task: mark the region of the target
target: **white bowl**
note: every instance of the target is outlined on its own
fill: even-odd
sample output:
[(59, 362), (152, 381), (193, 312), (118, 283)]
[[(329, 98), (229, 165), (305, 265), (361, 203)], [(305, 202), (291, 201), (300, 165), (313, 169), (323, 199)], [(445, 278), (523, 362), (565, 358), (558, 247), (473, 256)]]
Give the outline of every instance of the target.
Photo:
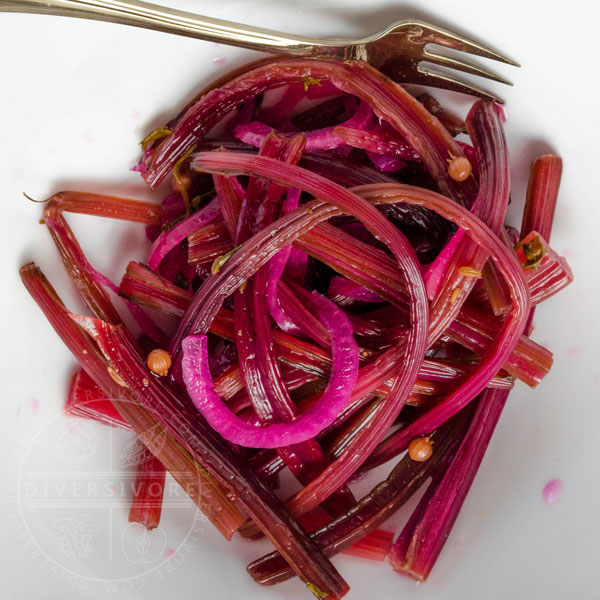
[[(152, 198), (130, 167), (137, 161), (141, 136), (176, 112), (197, 89), (226, 70), (257, 57), (253, 52), (109, 24), (40, 16), (0, 15), (2, 189), (4, 216), (0, 242), (3, 411), (0, 460), (7, 505), (0, 513), (0, 556), (5, 568), (5, 598), (101, 598), (116, 591), (119, 598), (308, 598), (296, 580), (274, 588), (258, 588), (245, 572), (245, 565), (268, 546), (237, 541), (228, 544), (174, 491), (159, 531), (128, 539), (125, 502), (94, 503), (90, 485), (118, 485), (120, 475), (116, 463), (130, 439), (128, 434), (70, 419), (70, 428), (60, 413), (73, 360), (18, 280), (18, 266), (32, 259), (40, 265), (74, 311), (80, 309), (45, 227), (38, 225), (42, 207), (25, 200), (22, 191), (39, 200), (60, 189), (78, 189)], [(552, 245), (569, 259), (577, 279), (572, 286), (540, 307), (536, 315), (534, 338), (555, 352), (555, 367), (536, 391), (517, 384), (454, 530), (428, 582), (418, 586), (384, 565), (341, 555), (333, 560), (352, 587), (349, 598), (487, 599), (524, 598), (543, 600), (598, 597), (597, 562), (600, 552), (600, 482), (597, 465), (600, 449), (598, 319), (600, 215), (598, 188), (600, 126), (595, 36), (600, 10), (588, 1), (531, 3), (509, 0), (489, 6), (473, 0), (429, 1), (426, 14), (410, 5), (338, 0), (185, 2), (180, 0), (172, 5), (222, 18), (311, 35), (358, 35), (370, 33), (395, 19), (414, 14), (466, 31), (522, 61), (522, 69), (492, 65), (515, 82), (515, 88), (492, 86), (506, 101), (513, 181), (511, 216), (518, 223), (531, 159), (550, 150), (564, 157), (564, 173)], [(145, 245), (142, 227), (69, 216), (94, 264), (116, 278), (131, 257), (143, 258)], [(556, 477), (562, 480), (565, 492), (553, 506), (542, 502), (543, 485)], [(452, 97), (451, 102), (464, 112), (468, 105), (464, 97)], [(388, 526), (395, 526), (404, 518), (399, 514)], [(135, 554), (142, 546), (150, 555)]]

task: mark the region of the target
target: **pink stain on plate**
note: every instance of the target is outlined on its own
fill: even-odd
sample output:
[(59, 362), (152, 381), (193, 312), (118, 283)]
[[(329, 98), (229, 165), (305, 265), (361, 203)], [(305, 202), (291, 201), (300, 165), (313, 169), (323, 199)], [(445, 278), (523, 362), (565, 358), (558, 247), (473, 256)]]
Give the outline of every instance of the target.
[(563, 490), (563, 482), (559, 479), (553, 479), (546, 484), (543, 489), (542, 493), (542, 497), (545, 503), (549, 505), (553, 504), (559, 499), (562, 494)]
[(570, 358), (575, 358), (580, 357), (583, 353), (583, 348), (579, 347), (575, 347), (570, 349), (567, 351), (567, 356)]
[(132, 129), (133, 132), (137, 132), (139, 130), (140, 126), (139, 119), (140, 121), (141, 114), (140, 110), (136, 109), (133, 109), (130, 114), (130, 117), (135, 123)]
[(577, 257), (579, 253), (575, 250), (571, 248), (565, 248), (562, 253), (563, 258), (572, 259)]
[(30, 401), (30, 406), (31, 410), (34, 414), (38, 412), (40, 406), (40, 402), (39, 399), (35, 398), (31, 398)]
[(130, 168), (130, 171), (142, 173), (142, 174), (146, 172), (147, 168), (145, 164), (143, 163), (139, 163)]
[(176, 555), (176, 551), (174, 549), (170, 548), (169, 548), (165, 550), (165, 556), (167, 559), (171, 559), (172, 558)]
[(220, 66), (225, 65), (227, 61), (226, 57), (222, 56), (220, 56), (212, 59), (212, 61), (215, 65), (219, 65)]

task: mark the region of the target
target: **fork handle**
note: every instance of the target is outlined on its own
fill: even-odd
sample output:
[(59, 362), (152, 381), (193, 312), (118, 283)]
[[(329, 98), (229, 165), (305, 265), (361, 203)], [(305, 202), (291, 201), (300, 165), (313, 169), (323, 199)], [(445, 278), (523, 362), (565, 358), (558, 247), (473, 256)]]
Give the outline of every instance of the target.
[(47, 14), (112, 22), (205, 40), (219, 42), (230, 45), (264, 52), (294, 56), (313, 56), (337, 58), (345, 58), (345, 47), (349, 41), (337, 39), (321, 39), (290, 35), (271, 30), (211, 18), (136, 0), (0, 0), (0, 12), (9, 12)]

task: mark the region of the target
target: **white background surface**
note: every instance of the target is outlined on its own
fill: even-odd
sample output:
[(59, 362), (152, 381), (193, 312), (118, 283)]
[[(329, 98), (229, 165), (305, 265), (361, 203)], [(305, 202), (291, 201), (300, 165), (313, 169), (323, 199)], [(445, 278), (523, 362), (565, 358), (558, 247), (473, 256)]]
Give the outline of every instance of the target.
[[(260, 25), (316, 35), (368, 34), (395, 19), (415, 13), (480, 38), (521, 61), (522, 69), (497, 67), (516, 84), (513, 89), (494, 87), (507, 100), (507, 133), (512, 160), (514, 205), (522, 206), (529, 163), (538, 153), (553, 150), (564, 158), (565, 168), (553, 240), (556, 250), (568, 256), (576, 276), (575, 284), (542, 306), (536, 315), (535, 338), (555, 351), (555, 368), (535, 392), (519, 384), (512, 395), (483, 465), (447, 545), (427, 584), (417, 586), (382, 564), (371, 564), (346, 556), (334, 560), (352, 587), (349, 598), (416, 598), (426, 600), (526, 598), (536, 600), (599, 598), (598, 563), (600, 556), (600, 438), (598, 272), (600, 211), (598, 198), (600, 112), (597, 67), (600, 58), (595, 40), (600, 11), (592, 1), (553, 2), (429, 0), (426, 14), (410, 3), (327, 0), (292, 1), (178, 1), (177, 7)], [(105, 598), (106, 586), (92, 583), (79, 589), (68, 582), (60, 570), (42, 562), (11, 511), (17, 451), (59, 414), (73, 361), (21, 286), (17, 272), (20, 265), (34, 258), (69, 301), (68, 284), (46, 230), (37, 224), (42, 209), (22, 198), (22, 190), (39, 199), (61, 189), (75, 188), (148, 197), (137, 175), (127, 170), (137, 159), (139, 138), (173, 114), (195, 90), (224, 70), (254, 57), (251, 53), (158, 33), (105, 24), (38, 16), (0, 14), (1, 123), (0, 160), (2, 211), (0, 277), (2, 418), (0, 422), (0, 481), (6, 503), (0, 504), (0, 557), (3, 598)], [(295, 581), (270, 590), (257, 587), (243, 568), (261, 549), (240, 541), (228, 545), (208, 526), (180, 565), (142, 579), (138, 590), (111, 592), (119, 598), (309, 598)], [(98, 266), (115, 276), (144, 240), (141, 228), (99, 229), (84, 219), (71, 219), (86, 235), (84, 245)], [(541, 489), (552, 477), (564, 480), (564, 495), (553, 507), (542, 503)], [(80, 573), (103, 573), (102, 556), (94, 554), (81, 562)], [(30, 528), (33, 541), (49, 538), (48, 524), (42, 518)], [(211, 61), (223, 55), (228, 60), (225, 68)]]

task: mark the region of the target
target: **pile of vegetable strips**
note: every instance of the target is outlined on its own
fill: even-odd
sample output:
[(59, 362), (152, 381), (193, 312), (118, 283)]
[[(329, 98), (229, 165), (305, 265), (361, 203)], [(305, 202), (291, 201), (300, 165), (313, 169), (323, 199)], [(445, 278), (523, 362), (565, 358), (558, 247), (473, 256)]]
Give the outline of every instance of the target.
[[(160, 204), (79, 192), (59, 192), (46, 203), (43, 220), (90, 316), (72, 314), (34, 263), (20, 269), (25, 286), (81, 366), (71, 380), (65, 412), (133, 431), (140, 445), (136, 490), (129, 518), (151, 529), (159, 524), (165, 473), (170, 472), (224, 537), (269, 538), (275, 550), (248, 565), (255, 582), (268, 586), (296, 576), (319, 598), (340, 599), (350, 588), (328, 558), (342, 551), (391, 564), (395, 571), (425, 581), (446, 542), (516, 379), (534, 388), (550, 370), (553, 355), (530, 338), (535, 307), (573, 281), (568, 264), (549, 245), (562, 160), (547, 154), (533, 163), (520, 232), (504, 223), (510, 196), (510, 173), (502, 107), (489, 101), (475, 101), (464, 122), (426, 93), (415, 96), (365, 63), (271, 58), (236, 70), (201, 92), (174, 120), (145, 137), (141, 162), (135, 167), (152, 190), (167, 180), (172, 189)], [(144, 224), (151, 244), (146, 263), (130, 262), (118, 286), (95, 269), (88, 260), (64, 217), (69, 211)], [(361, 499), (352, 492), (354, 479), (389, 460), (389, 475)], [(399, 535), (380, 526), (421, 489), (422, 496)], [(286, 468), (302, 486), (289, 498), (278, 484)]]

